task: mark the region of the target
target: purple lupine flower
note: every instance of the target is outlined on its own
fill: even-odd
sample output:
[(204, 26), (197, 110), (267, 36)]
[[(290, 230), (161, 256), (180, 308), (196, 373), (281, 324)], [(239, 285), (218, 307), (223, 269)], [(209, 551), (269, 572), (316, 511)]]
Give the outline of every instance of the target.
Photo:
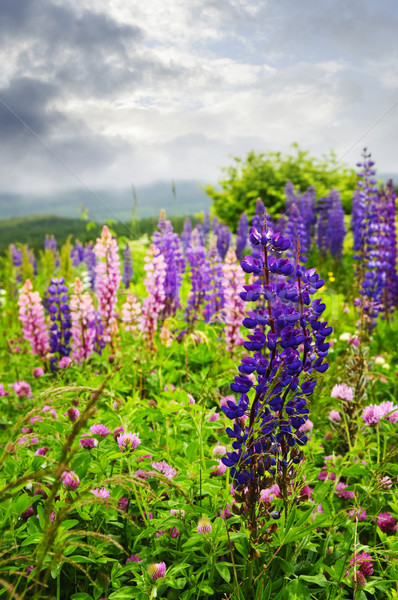
[(205, 211), (203, 215), (203, 231), (205, 238), (206, 241), (210, 233), (211, 227), (210, 219), (210, 215), (208, 211)]
[(220, 313), (223, 308), (224, 304), (223, 269), (222, 265), (215, 241), (213, 241), (210, 246), (207, 257), (208, 263), (208, 288), (205, 297), (205, 303), (203, 311), (204, 318), (206, 323), (218, 321), (220, 320)]
[(220, 224), (217, 231), (217, 249), (218, 253), (222, 260), (224, 260), (229, 248), (232, 239), (232, 235), (229, 229), (228, 225)]
[(76, 240), (74, 247), (71, 249), (70, 256), (72, 260), (72, 265), (75, 267), (79, 266), (84, 260), (85, 258), (85, 251), (84, 247), (79, 240)]
[(104, 348), (106, 344), (104, 337), (104, 329), (105, 327), (103, 322), (101, 316), (98, 311), (95, 311), (94, 329), (95, 333), (94, 340), (94, 351), (100, 355), (101, 355)]
[(188, 246), (190, 245), (190, 240), (192, 232), (192, 223), (190, 219), (185, 219), (184, 224), (183, 230), (181, 234), (181, 241), (183, 249), (184, 254), (186, 254)]
[(392, 180), (389, 180), (386, 185), (381, 188), (379, 194), (379, 218), (381, 221), (380, 227), (383, 235), (379, 236), (379, 251), (383, 260), (382, 267), (385, 272), (385, 276), (386, 284), (383, 288), (381, 300), (385, 317), (394, 312), (398, 299), (397, 249), (397, 241), (395, 221), (396, 213), (396, 195), (394, 186)]
[[(307, 397), (313, 393), (317, 381), (311, 376), (315, 371), (324, 373), (329, 365), (324, 361), (330, 345), (325, 341), (332, 331), (328, 323), (321, 321), (321, 316), (326, 307), (319, 298), (311, 302), (311, 297), (324, 283), (314, 269), (305, 270), (298, 264), (299, 246), (295, 266), (280, 255), (290, 247), (290, 241), (279, 233), (275, 234), (272, 229), (260, 231), (252, 226), (250, 232), (250, 242), (261, 249), (256, 255), (245, 257), (241, 263), (242, 269), (256, 278), (253, 284), (245, 285), (240, 297), (245, 301), (262, 301), (257, 310), (249, 311), (242, 324), (252, 332), (243, 346), (254, 356), (244, 356), (239, 367), (239, 374), (231, 385), (231, 390), (239, 395), (239, 400), (227, 400), (222, 409), (235, 426), (226, 430), (229, 437), (233, 438), (233, 451), (222, 458), (223, 463), (231, 469), (234, 487), (250, 495), (268, 486), (270, 476), (282, 479), (287, 476), (286, 468), (289, 463), (289, 473), (293, 473), (293, 465), (302, 461), (303, 453), (299, 448), (307, 442), (306, 432), (298, 431), (308, 418)], [(251, 387), (256, 391), (250, 402)], [(254, 383), (249, 376), (258, 373)], [(294, 392), (293, 398), (286, 399), (289, 392)], [(281, 281), (282, 277), (289, 278), (287, 282)]]
[(185, 314), (185, 321), (192, 327), (198, 318), (200, 310), (204, 302), (209, 285), (209, 271), (210, 267), (206, 255), (205, 249), (201, 241), (197, 228), (192, 233), (190, 243), (187, 249), (187, 257), (190, 268), (191, 289), (189, 293)]
[(17, 283), (22, 281), (21, 267), (23, 262), (23, 253), (21, 249), (16, 247), (14, 244), (10, 244), (9, 249), (10, 257), (13, 265), (17, 270), (16, 279)]
[(94, 250), (98, 261), (95, 269), (96, 273), (96, 289), (98, 301), (98, 310), (100, 314), (104, 325), (103, 338), (105, 342), (111, 342), (118, 330), (117, 315), (116, 311), (117, 295), (121, 280), (120, 269), (120, 262), (117, 241), (111, 234), (108, 227), (104, 225), (100, 236), (97, 240)]
[(133, 276), (133, 264), (132, 257), (129, 245), (127, 242), (123, 251), (123, 273), (122, 280), (126, 290), (128, 289)]
[(97, 261), (96, 256), (94, 249), (92, 242), (85, 244), (84, 251), (84, 262), (86, 263), (90, 284), (91, 290), (95, 290), (96, 280), (96, 265)]
[(179, 299), (182, 282), (182, 277), (185, 270), (185, 260), (178, 235), (173, 231), (173, 227), (170, 221), (165, 219), (165, 213), (163, 209), (160, 214), (158, 225), (159, 231), (154, 232), (153, 237), (153, 242), (158, 251), (163, 255), (166, 267), (164, 286), (165, 297), (164, 302), (164, 307), (161, 315), (163, 319), (167, 317), (174, 316), (180, 303)]
[(154, 350), (154, 337), (158, 327), (158, 323), (165, 308), (165, 303), (166, 297), (165, 290), (166, 272), (167, 266), (163, 254), (153, 245), (151, 245), (145, 258), (145, 264), (144, 268), (146, 275), (144, 282), (148, 295), (143, 301), (141, 318), (138, 325), (139, 330), (142, 331), (143, 337), (150, 349)]
[(155, 581), (159, 579), (160, 578), (164, 578), (166, 571), (166, 566), (165, 562), (160, 562), (162, 563), (156, 563), (150, 564), (147, 570), (148, 573), (153, 581)]
[(60, 262), (58, 248), (56, 240), (54, 236), (55, 235), (46, 235), (45, 237), (44, 244), (44, 248), (45, 252), (46, 250), (52, 253), (53, 254), (55, 263), (55, 267), (59, 267), (60, 266)]
[(341, 260), (344, 239), (346, 231), (344, 220), (344, 213), (339, 192), (332, 189), (326, 198), (321, 198), (318, 210), (317, 233), (317, 242), (319, 250), (322, 255), (326, 255), (328, 252), (337, 260)]
[(291, 244), (285, 255), (291, 259), (295, 260), (297, 255), (298, 247), (300, 247), (300, 262), (304, 263), (308, 260), (306, 254), (308, 250), (307, 234), (301, 214), (297, 206), (294, 204), (289, 208), (288, 217), (288, 221), (285, 230), (285, 235), (289, 240)]
[(68, 288), (63, 277), (58, 279), (52, 279), (45, 298), (46, 302), (46, 307), (50, 315), (50, 319), (52, 323), (50, 327), (50, 351), (53, 355), (50, 359), (50, 367), (53, 372), (57, 369), (57, 361), (63, 357), (69, 356), (71, 349), (70, 345), (71, 333), (71, 321), (69, 303)]
[(239, 261), (243, 258), (243, 253), (247, 246), (248, 238), (248, 218), (246, 213), (242, 213), (240, 217), (237, 230), (236, 241), (236, 255)]

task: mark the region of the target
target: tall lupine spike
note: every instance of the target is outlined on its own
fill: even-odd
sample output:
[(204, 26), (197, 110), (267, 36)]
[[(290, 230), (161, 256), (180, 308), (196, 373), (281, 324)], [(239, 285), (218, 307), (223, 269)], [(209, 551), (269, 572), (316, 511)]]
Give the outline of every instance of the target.
[(310, 252), (311, 248), (314, 229), (316, 222), (316, 193), (314, 187), (310, 186), (300, 197), (298, 206), (302, 217), (304, 226), (306, 233), (306, 240), (307, 252)]
[(217, 231), (217, 250), (222, 260), (224, 260), (230, 245), (232, 237), (232, 235), (229, 229), (228, 225), (220, 224)]
[(184, 253), (185, 254), (186, 254), (188, 246), (189, 246), (192, 232), (192, 223), (190, 219), (185, 219), (184, 224), (183, 230), (181, 234), (181, 241)]
[(297, 241), (300, 237), (301, 243), (301, 254), (300, 259), (304, 264), (307, 260), (306, 253), (308, 249), (307, 246), (306, 232), (302, 218), (302, 217), (297, 207), (294, 203), (289, 209), (288, 220), (285, 231), (285, 236), (290, 240), (291, 246), (287, 252), (287, 257), (295, 259), (297, 252)]
[(342, 256), (343, 244), (346, 231), (344, 220), (344, 213), (339, 192), (336, 190), (332, 189), (327, 197), (320, 199), (318, 210), (317, 231), (317, 242), (320, 253), (324, 256), (329, 252), (335, 260), (340, 260)]
[(383, 307), (383, 290), (388, 283), (387, 278), (388, 266), (383, 248), (385, 244), (385, 236), (381, 200), (378, 191), (375, 175), (374, 162), (365, 147), (362, 155), (363, 161), (357, 164), (362, 170), (357, 173), (359, 179), (357, 183), (357, 190), (353, 200), (353, 207), (352, 224), (354, 236), (354, 248), (356, 252), (353, 257), (358, 261), (356, 267), (356, 276), (359, 283), (361, 298), (358, 303), (360, 307), (362, 316), (367, 318), (367, 328), (370, 332), (376, 324), (377, 317)]
[(248, 218), (246, 213), (242, 213), (240, 217), (237, 230), (236, 241), (236, 256), (240, 261), (243, 257), (243, 253), (247, 246), (248, 238)]
[(222, 313), (225, 326), (224, 331), (226, 347), (226, 351), (231, 355), (245, 342), (241, 335), (240, 331), (246, 311), (246, 307), (245, 303), (240, 296), (240, 292), (244, 291), (245, 279), (245, 275), (243, 271), (237, 263), (237, 258), (234, 251), (230, 249), (227, 254), (225, 261), (222, 267), (223, 271), (223, 275), (224, 297), (225, 301)]
[(139, 329), (139, 325), (142, 313), (142, 307), (134, 294), (128, 292), (126, 300), (122, 307), (122, 321), (124, 325), (125, 330), (135, 334)]
[(204, 302), (209, 285), (209, 263), (207, 259), (205, 249), (202, 243), (199, 233), (196, 228), (192, 233), (190, 244), (187, 250), (187, 258), (190, 268), (191, 289), (189, 293), (185, 313), (185, 320), (191, 328), (192, 328), (199, 315), (200, 310)]
[(103, 339), (107, 343), (112, 341), (118, 330), (116, 307), (117, 299), (117, 295), (121, 280), (120, 269), (120, 262), (117, 241), (111, 234), (107, 226), (103, 226), (101, 237), (97, 241), (94, 250), (98, 261), (95, 269), (96, 275), (96, 286), (98, 302), (98, 309), (104, 325)]
[(133, 261), (132, 256), (128, 242), (127, 241), (125, 247), (123, 251), (123, 273), (122, 280), (126, 290), (128, 289), (133, 276)]
[(163, 256), (166, 264), (165, 295), (164, 307), (161, 314), (162, 319), (175, 315), (180, 303), (180, 291), (182, 283), (182, 276), (185, 270), (185, 260), (178, 235), (173, 231), (173, 227), (170, 221), (165, 219), (165, 212), (161, 210), (161, 213), (158, 224), (159, 231), (154, 232), (153, 237), (153, 243)]
[(74, 247), (71, 249), (71, 253), (72, 265), (75, 267), (79, 266), (84, 260), (85, 254), (84, 247), (79, 240), (76, 240)]
[(144, 299), (142, 307), (142, 316), (139, 327), (148, 346), (152, 351), (154, 348), (154, 339), (158, 326), (158, 322), (163, 311), (164, 311), (166, 298), (165, 287), (167, 267), (163, 254), (158, 249), (155, 245), (151, 245), (145, 258), (145, 266), (146, 276), (144, 283), (148, 296)]
[(223, 271), (223, 270), (215, 239), (213, 238), (207, 255), (209, 267), (208, 272), (208, 288), (205, 297), (205, 304), (203, 312), (204, 318), (206, 323), (218, 321), (220, 320), (220, 313), (224, 304)]
[(47, 309), (50, 315), (51, 324), (50, 329), (50, 349), (52, 356), (50, 359), (50, 367), (53, 372), (57, 369), (57, 363), (61, 358), (69, 356), (71, 349), (70, 345), (71, 333), (71, 320), (69, 302), (68, 288), (63, 277), (58, 279), (52, 279), (45, 298)]
[(210, 219), (210, 215), (208, 211), (205, 211), (203, 217), (203, 229), (206, 240), (207, 239), (210, 233), (211, 227)]
[(71, 331), (71, 343), (72, 351), (71, 356), (75, 363), (81, 363), (89, 358), (94, 351), (96, 334), (96, 314), (90, 294), (84, 291), (82, 281), (77, 277), (74, 286), (74, 294), (71, 295), (70, 304), (70, 315), (72, 324)]
[[(239, 374), (231, 385), (231, 390), (239, 395), (238, 400), (227, 402), (223, 409), (227, 417), (234, 421), (233, 429), (227, 427), (227, 434), (231, 437), (233, 450), (222, 458), (223, 463), (230, 468), (235, 488), (240, 490), (240, 496), (248, 508), (249, 515), (256, 515), (252, 512), (262, 488), (269, 487), (270, 479), (278, 483), (285, 505), (295, 475), (294, 468), (303, 458), (301, 448), (308, 440), (300, 428), (308, 418), (307, 397), (313, 393), (316, 383), (313, 376), (316, 371), (322, 373), (329, 367), (325, 360), (329, 347), (326, 339), (333, 329), (320, 319), (326, 305), (319, 299), (310, 299), (324, 284), (314, 269), (304, 270), (297, 258), (300, 254), (299, 242), (295, 242), (294, 265), (281, 254), (290, 248), (290, 239), (265, 228), (260, 232), (252, 226), (250, 233), (250, 242), (261, 250), (256, 257), (248, 256), (241, 263), (242, 269), (258, 278), (253, 284), (245, 285), (241, 295), (242, 300), (252, 302), (258, 299), (263, 301), (258, 309), (249, 311), (242, 324), (252, 331), (243, 346), (254, 355), (244, 357), (239, 367)], [(256, 538), (257, 520), (252, 516), (251, 526)], [(286, 282), (280, 282), (280, 276), (286, 278)]]
[(85, 245), (84, 250), (84, 262), (86, 263), (88, 275), (90, 283), (90, 288), (95, 291), (96, 277), (96, 267), (97, 261), (96, 256), (93, 245), (91, 242)]
[(397, 263), (397, 244), (396, 225), (395, 221), (396, 215), (396, 192), (391, 178), (384, 187), (380, 190), (380, 194), (383, 213), (385, 221), (385, 238), (387, 243), (385, 248), (387, 267), (387, 279), (388, 283), (385, 287), (383, 295), (383, 303), (387, 314), (393, 312), (398, 302), (398, 286)]
[(59, 267), (60, 265), (60, 261), (58, 249), (57, 242), (54, 236), (55, 235), (48, 235), (48, 233), (45, 237), (44, 244), (44, 250), (47, 250), (52, 252), (54, 256), (55, 263), (55, 267)]
[(346, 229), (344, 219), (344, 212), (339, 191), (332, 189), (330, 193), (330, 203), (328, 227), (329, 251), (335, 260), (340, 260), (342, 257), (344, 240), (346, 232)]
[(23, 262), (23, 253), (21, 249), (16, 247), (14, 244), (10, 244), (9, 249), (10, 257), (13, 265), (16, 269), (16, 280), (18, 283), (22, 282), (22, 276), (21, 269)]
[(32, 354), (44, 359), (49, 351), (50, 347), (49, 340), (49, 335), (45, 321), (44, 310), (39, 292), (33, 292), (33, 287), (30, 280), (26, 280), (21, 290), (18, 301), (19, 311), (19, 319), (22, 324), (23, 338), (30, 343)]

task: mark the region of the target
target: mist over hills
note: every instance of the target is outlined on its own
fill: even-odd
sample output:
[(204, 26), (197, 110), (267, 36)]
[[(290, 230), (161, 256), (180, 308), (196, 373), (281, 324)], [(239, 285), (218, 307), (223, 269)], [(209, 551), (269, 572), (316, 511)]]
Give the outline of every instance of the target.
[[(5, 219), (38, 215), (52, 215), (64, 217), (75, 218), (87, 209), (89, 219), (96, 222), (102, 222), (109, 219), (128, 221), (132, 220), (134, 199), (132, 187), (125, 189), (93, 189), (94, 194), (84, 188), (41, 195), (35, 194), (18, 194), (0, 193), (0, 219)], [(191, 180), (179, 180), (174, 183), (175, 195), (173, 192), (172, 183), (167, 181), (161, 181), (146, 185), (136, 186), (135, 191), (137, 202), (136, 218), (141, 218), (157, 216), (163, 207), (169, 216), (192, 215), (210, 208), (212, 201), (199, 186), (203, 183)]]

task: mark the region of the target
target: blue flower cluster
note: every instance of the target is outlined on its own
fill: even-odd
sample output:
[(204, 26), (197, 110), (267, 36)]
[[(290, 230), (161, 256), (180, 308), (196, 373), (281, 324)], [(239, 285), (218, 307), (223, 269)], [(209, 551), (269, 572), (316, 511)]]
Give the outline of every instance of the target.
[(127, 242), (123, 251), (123, 271), (122, 280), (126, 290), (128, 289), (133, 276), (133, 263), (132, 256), (129, 245)]
[(248, 236), (248, 218), (246, 213), (242, 213), (240, 217), (237, 230), (236, 241), (236, 255), (239, 261), (243, 258), (243, 253), (247, 246)]
[(303, 458), (300, 448), (307, 442), (307, 436), (299, 430), (308, 418), (307, 398), (313, 393), (316, 383), (315, 374), (325, 372), (329, 366), (325, 360), (329, 347), (326, 338), (332, 333), (332, 327), (320, 319), (326, 305), (319, 299), (310, 299), (325, 283), (313, 269), (304, 270), (296, 256), (296, 265), (283, 256), (291, 244), (288, 238), (267, 228), (266, 224), (260, 229), (252, 227), (250, 231), (250, 241), (257, 249), (256, 255), (246, 256), (241, 263), (242, 269), (256, 278), (253, 284), (245, 285), (241, 297), (245, 302), (258, 302), (256, 310), (249, 311), (242, 324), (251, 331), (244, 346), (252, 355), (243, 358), (239, 367), (239, 374), (231, 385), (231, 390), (240, 396), (236, 401), (229, 400), (223, 409), (227, 417), (233, 421), (233, 426), (226, 429), (228, 434), (233, 439), (232, 446), (234, 450), (222, 458), (223, 463), (230, 468), (236, 490), (249, 487), (255, 496), (268, 483), (271, 476), (281, 483), (293, 475), (293, 466)]
[(52, 279), (45, 298), (45, 302), (52, 323), (50, 327), (50, 350), (52, 354), (50, 361), (50, 367), (53, 372), (57, 369), (56, 365), (59, 359), (69, 355), (71, 351), (70, 343), (71, 335), (71, 321), (69, 303), (68, 287), (65, 285), (65, 281), (62, 277), (58, 279)]
[(340, 260), (342, 256), (343, 246), (346, 230), (344, 220), (344, 213), (339, 192), (336, 190), (332, 189), (327, 197), (320, 199), (318, 211), (317, 232), (317, 243), (319, 251), (323, 255), (330, 253), (335, 260)]

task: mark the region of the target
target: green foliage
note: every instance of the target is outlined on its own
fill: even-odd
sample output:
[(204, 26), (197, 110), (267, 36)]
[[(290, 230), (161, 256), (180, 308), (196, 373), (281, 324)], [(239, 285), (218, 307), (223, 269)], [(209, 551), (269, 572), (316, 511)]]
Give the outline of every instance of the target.
[(284, 212), (285, 202), (284, 186), (289, 180), (303, 192), (310, 186), (314, 186), (318, 197), (326, 196), (332, 187), (339, 189), (345, 211), (350, 211), (352, 195), (356, 185), (356, 176), (354, 171), (337, 163), (336, 155), (332, 151), (321, 158), (311, 157), (307, 151), (301, 150), (297, 144), (292, 144), (296, 154), (285, 155), (278, 152), (257, 153), (253, 151), (249, 152), (246, 158), (234, 157), (234, 165), (222, 168), (227, 177), (219, 181), (222, 190), (215, 189), (211, 184), (205, 187), (206, 193), (213, 199), (215, 211), (219, 218), (235, 230), (241, 213), (245, 211), (250, 216), (254, 215), (257, 197), (261, 198), (271, 216)]

